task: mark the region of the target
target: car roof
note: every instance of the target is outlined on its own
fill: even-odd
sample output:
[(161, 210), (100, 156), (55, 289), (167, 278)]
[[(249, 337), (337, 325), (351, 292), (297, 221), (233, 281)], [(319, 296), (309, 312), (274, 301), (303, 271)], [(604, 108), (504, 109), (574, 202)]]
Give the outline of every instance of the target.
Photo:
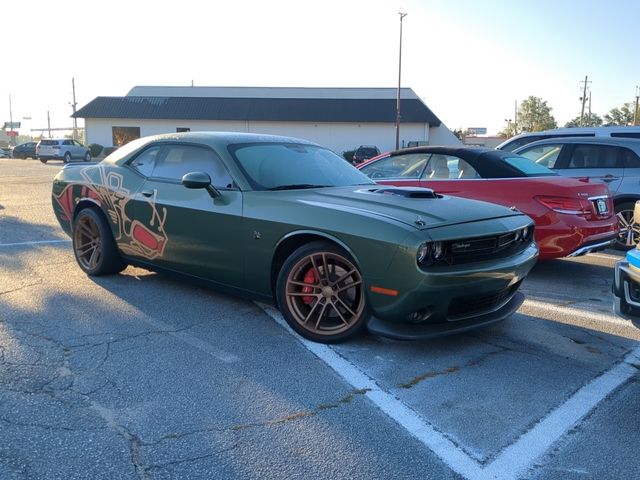
[(564, 144), (576, 144), (574, 143), (608, 145), (629, 147), (637, 151), (640, 150), (640, 139), (623, 137), (611, 137), (602, 136), (598, 137), (559, 137), (543, 139), (528, 143), (518, 148), (514, 149), (513, 153), (538, 145), (555, 144), (561, 143)]
[(490, 156), (496, 158), (501, 158), (515, 155), (511, 152), (508, 152), (482, 147), (439, 146), (417, 146), (419, 147), (414, 147), (396, 150), (388, 153), (391, 156), (410, 153), (431, 153), (457, 156), (464, 159), (474, 159), (483, 156)]

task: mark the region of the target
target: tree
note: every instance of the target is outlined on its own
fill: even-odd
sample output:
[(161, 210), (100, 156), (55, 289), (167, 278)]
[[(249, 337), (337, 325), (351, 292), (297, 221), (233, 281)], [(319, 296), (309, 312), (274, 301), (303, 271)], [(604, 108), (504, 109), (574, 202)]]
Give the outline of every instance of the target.
[(622, 107), (613, 109), (608, 113), (604, 115), (605, 126), (622, 126), (633, 125), (633, 121), (635, 105), (632, 103), (625, 103)]
[(581, 124), (579, 115), (565, 124), (565, 127), (570, 128), (578, 127), (582, 126), (589, 127), (597, 127), (602, 125), (603, 121), (601, 117), (594, 113), (589, 114), (585, 114), (583, 118), (582, 125)]
[(555, 119), (551, 113), (552, 108), (547, 105), (547, 102), (538, 97), (530, 96), (522, 102), (518, 110), (517, 126), (514, 130), (519, 131), (516, 133), (527, 132), (531, 132), (557, 128), (557, 124)]
[(464, 137), (465, 133), (462, 129), (463, 128), (457, 128), (459, 129), (455, 129), (451, 132), (461, 141), (464, 141)]

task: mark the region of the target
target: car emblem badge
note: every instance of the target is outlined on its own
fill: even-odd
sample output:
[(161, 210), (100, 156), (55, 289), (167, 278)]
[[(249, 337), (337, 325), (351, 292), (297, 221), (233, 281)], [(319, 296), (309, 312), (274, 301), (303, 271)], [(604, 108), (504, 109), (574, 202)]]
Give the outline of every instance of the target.
[(425, 226), (426, 224), (426, 222), (421, 218), (423, 217), (417, 216), (415, 220), (414, 221), (415, 224), (419, 226)]
[(261, 233), (257, 231), (254, 231), (253, 234), (255, 240), (260, 240), (261, 238)]

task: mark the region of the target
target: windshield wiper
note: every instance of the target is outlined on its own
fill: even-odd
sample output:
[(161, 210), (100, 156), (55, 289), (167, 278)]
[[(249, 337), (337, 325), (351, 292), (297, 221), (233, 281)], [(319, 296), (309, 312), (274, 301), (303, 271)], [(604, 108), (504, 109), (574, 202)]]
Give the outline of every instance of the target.
[(291, 184), (289, 185), (282, 185), (270, 188), (267, 190), (273, 191), (278, 190), (301, 189), (323, 188), (330, 187), (330, 185), (303, 184)]

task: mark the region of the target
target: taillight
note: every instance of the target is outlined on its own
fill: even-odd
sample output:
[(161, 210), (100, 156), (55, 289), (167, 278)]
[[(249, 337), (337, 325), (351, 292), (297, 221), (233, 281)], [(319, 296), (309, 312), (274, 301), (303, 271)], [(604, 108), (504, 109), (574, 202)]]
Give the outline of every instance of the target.
[(588, 199), (568, 197), (542, 196), (536, 196), (535, 199), (540, 203), (550, 209), (558, 213), (576, 215), (580, 215), (590, 217), (593, 212), (591, 204)]

